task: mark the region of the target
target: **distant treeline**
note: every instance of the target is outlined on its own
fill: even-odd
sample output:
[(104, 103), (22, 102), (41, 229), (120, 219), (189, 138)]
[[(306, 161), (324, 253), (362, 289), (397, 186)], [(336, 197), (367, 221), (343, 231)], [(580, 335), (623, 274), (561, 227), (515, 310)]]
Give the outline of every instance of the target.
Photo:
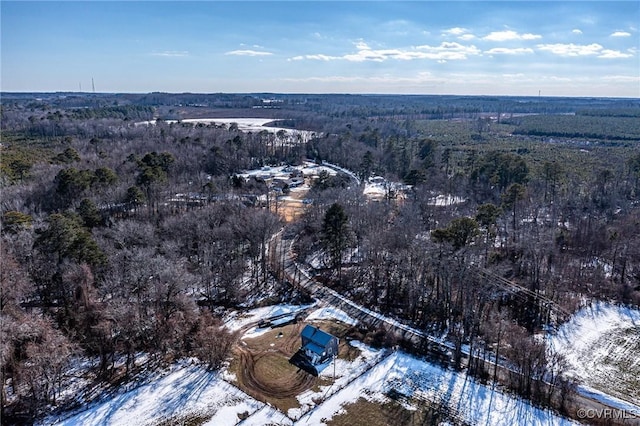
[(78, 119), (89, 119), (112, 118), (127, 120), (148, 120), (153, 118), (154, 108), (150, 106), (126, 105), (120, 106), (107, 106), (95, 108), (81, 108), (75, 109), (70, 113), (71, 118)]
[(2, 93), (3, 101), (9, 104), (31, 99), (30, 108), (37, 108), (45, 103), (54, 108), (87, 108), (96, 112), (117, 114), (119, 106), (111, 110), (113, 104), (146, 107), (182, 107), (195, 106), (207, 108), (259, 108), (277, 103), (280, 116), (295, 112), (320, 114), (331, 117), (395, 117), (404, 115), (414, 119), (443, 119), (458, 118), (480, 113), (526, 113), (549, 114), (572, 113), (583, 115), (607, 115), (636, 117), (640, 106), (639, 99), (593, 98), (563, 98), (532, 96), (465, 96), (443, 95), (364, 95), (342, 94), (295, 94), (261, 93), (244, 94), (222, 93), (205, 94), (195, 93), (171, 93), (154, 92), (143, 94), (69, 93)]
[(614, 109), (589, 109), (577, 111), (576, 115), (590, 116), (611, 117), (633, 117), (640, 118), (640, 108), (616, 108)]
[(554, 116), (544, 115), (527, 116), (505, 121), (506, 123), (518, 125), (513, 133), (518, 134), (537, 136), (548, 136), (613, 140), (640, 140), (640, 122), (637, 117), (625, 116), (610, 116), (586, 114), (582, 115), (558, 115)]

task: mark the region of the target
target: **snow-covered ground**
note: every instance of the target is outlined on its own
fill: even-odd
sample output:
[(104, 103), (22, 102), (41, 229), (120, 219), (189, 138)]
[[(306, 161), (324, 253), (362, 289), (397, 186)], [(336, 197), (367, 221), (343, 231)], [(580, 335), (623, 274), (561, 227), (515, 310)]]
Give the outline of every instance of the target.
[(480, 384), (474, 381), (465, 374), (444, 369), (401, 352), (394, 352), (366, 373), (332, 396), (314, 410), (302, 417), (296, 424), (305, 424), (322, 425), (335, 416), (345, 411), (345, 407), (361, 398), (376, 402), (383, 402), (388, 398), (384, 395), (392, 389), (416, 400), (428, 400), (445, 404), (456, 414), (456, 418), (472, 424), (497, 426), (502, 425), (569, 425), (574, 423), (551, 412), (533, 406), (527, 401), (502, 392), (489, 386)]
[[(247, 395), (225, 380), (232, 380), (228, 371), (210, 372), (191, 360), (179, 362), (137, 387), (129, 388), (110, 397), (104, 397), (81, 411), (47, 419), (43, 424), (78, 425), (146, 425), (164, 422), (179, 423), (196, 418), (207, 426), (235, 425), (248, 416), (242, 424), (251, 425), (322, 425), (334, 417), (349, 410), (349, 405), (362, 398), (375, 402), (390, 401), (386, 395), (392, 390), (407, 397), (405, 404), (423, 404), (425, 400), (447, 406), (456, 419), (479, 425), (568, 425), (574, 423), (553, 413), (533, 406), (527, 401), (475, 381), (462, 372), (454, 372), (401, 352), (375, 349), (357, 341), (349, 341), (350, 345), (358, 349), (358, 356), (350, 361), (338, 359), (321, 373), (321, 377), (330, 379), (331, 384), (308, 390), (297, 396), (300, 406), (284, 413)], [(297, 312), (312, 305), (278, 305), (255, 309), (241, 315), (232, 315), (226, 322), (228, 327), (238, 330), (258, 319)], [(338, 320), (350, 324), (356, 322), (342, 311), (334, 308), (317, 308), (308, 315), (307, 320)]]
[(259, 169), (250, 170), (240, 174), (238, 174), (246, 179), (250, 177), (257, 177), (265, 179), (289, 178), (293, 172), (301, 172), (304, 177), (316, 177), (323, 171), (327, 173), (331, 176), (335, 176), (337, 174), (336, 170), (329, 167), (317, 164), (306, 160), (301, 166), (277, 166), (273, 167), (269, 166), (265, 166)]
[(365, 181), (364, 185), (363, 194), (373, 199), (381, 199), (390, 196), (395, 196), (406, 193), (411, 187), (411, 186), (396, 182), (391, 182), (380, 176), (372, 176)]
[(146, 384), (114, 396), (110, 399), (90, 405), (87, 409), (67, 418), (49, 418), (42, 424), (91, 426), (118, 425), (138, 425), (153, 424), (166, 420), (176, 420), (188, 418), (206, 418), (213, 425), (232, 425), (237, 423), (243, 413), (251, 414), (260, 410), (259, 415), (266, 425), (272, 417), (278, 415), (275, 410), (245, 394), (235, 387), (222, 380), (219, 373), (210, 372), (198, 365), (185, 362), (175, 363), (168, 371), (160, 373), (158, 377)]
[[(69, 425), (137, 425), (154, 424), (168, 420), (178, 421), (190, 418), (207, 419), (204, 425), (236, 425), (243, 416), (250, 415), (244, 424), (257, 425), (271, 424), (282, 425), (300, 424), (321, 425), (341, 413), (360, 398), (381, 402), (387, 401), (386, 393), (393, 389), (412, 398), (445, 403), (462, 419), (472, 424), (507, 425), (521, 424), (534, 425), (568, 425), (573, 423), (552, 413), (533, 406), (528, 402), (475, 382), (464, 374), (447, 370), (400, 352), (395, 352), (386, 357), (386, 352), (372, 349), (354, 340), (351, 344), (361, 349), (361, 355), (352, 362), (337, 359), (335, 372), (336, 378), (334, 385), (321, 387), (318, 391), (309, 390), (297, 396), (302, 407), (282, 413), (267, 405), (252, 398), (223, 380), (222, 374), (209, 372), (197, 365), (178, 363), (160, 377), (147, 384), (91, 406), (85, 410), (67, 418), (49, 418), (44, 424)], [(330, 379), (335, 371), (330, 366), (321, 375)]]
[(237, 331), (254, 322), (280, 315), (293, 314), (313, 306), (313, 304), (301, 305), (279, 304), (281, 305), (276, 305), (252, 309), (241, 313), (237, 312), (232, 313), (227, 316), (224, 321), (226, 327), (232, 331)]
[[(266, 126), (267, 124), (277, 122), (277, 119), (269, 118), (241, 118), (207, 118), (185, 119), (180, 120), (181, 123), (198, 124), (207, 124), (224, 125), (229, 126), (235, 123), (240, 131), (247, 132), (255, 132), (266, 131), (270, 133), (275, 133), (282, 132), (286, 137), (292, 141), (298, 140), (303, 143), (306, 142), (317, 134), (310, 131), (278, 127)], [(145, 125), (156, 125), (156, 120), (155, 120), (134, 123), (136, 126)], [(178, 120), (165, 120), (166, 123), (171, 124), (178, 123)]]
[(356, 325), (357, 321), (341, 310), (333, 307), (324, 307), (314, 311), (306, 317), (306, 321), (321, 320), (337, 320), (342, 322), (348, 325)]
[(430, 205), (439, 206), (449, 206), (463, 203), (466, 201), (463, 197), (454, 196), (450, 194), (440, 194), (430, 200), (429, 203)]
[(350, 341), (349, 344), (359, 349), (360, 353), (358, 357), (352, 361), (347, 361), (339, 358), (318, 369), (321, 370), (320, 377), (331, 379), (331, 385), (321, 386), (316, 390), (310, 389), (297, 396), (300, 407), (288, 409), (287, 415), (290, 419), (297, 420), (301, 420), (299, 424), (322, 424), (312, 421), (302, 420), (318, 409), (323, 406), (326, 400), (331, 399), (332, 395), (337, 394), (351, 387), (354, 380), (363, 375), (387, 356), (388, 352), (384, 350), (379, 350), (371, 348), (357, 341)]
[(582, 383), (581, 389), (590, 394), (598, 395), (598, 391), (617, 396), (636, 405), (636, 412), (640, 412), (640, 310), (604, 302), (597, 302), (580, 310), (549, 339), (552, 348), (564, 355), (569, 365), (568, 373)]

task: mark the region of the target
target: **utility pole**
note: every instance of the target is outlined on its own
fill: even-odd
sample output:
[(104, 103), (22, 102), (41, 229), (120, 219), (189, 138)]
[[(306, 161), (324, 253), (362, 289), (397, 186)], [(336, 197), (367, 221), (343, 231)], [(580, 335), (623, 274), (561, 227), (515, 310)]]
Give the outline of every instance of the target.
[(338, 340), (337, 345), (336, 353), (334, 353), (333, 358), (333, 365), (334, 369), (333, 374), (333, 381), (335, 385), (336, 369), (336, 359), (338, 355), (339, 347), (339, 341), (336, 337), (336, 340)]

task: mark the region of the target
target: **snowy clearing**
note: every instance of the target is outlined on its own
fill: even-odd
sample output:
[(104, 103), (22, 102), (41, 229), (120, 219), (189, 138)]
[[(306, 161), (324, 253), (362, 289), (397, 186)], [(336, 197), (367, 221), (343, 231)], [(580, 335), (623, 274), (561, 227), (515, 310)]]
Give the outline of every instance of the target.
[(250, 324), (259, 320), (281, 315), (293, 314), (313, 306), (313, 304), (303, 305), (296, 305), (283, 304), (279, 305), (276, 305), (252, 309), (245, 312), (235, 312), (227, 316), (224, 321), (227, 328), (232, 331), (237, 331)]
[[(255, 400), (221, 379), (218, 373), (210, 372), (198, 365), (189, 365), (186, 361), (173, 365), (169, 371), (149, 383), (129, 391), (119, 394), (107, 401), (90, 406), (87, 410), (63, 420), (48, 419), (43, 424), (95, 426), (110, 425), (141, 425), (157, 423), (164, 420), (179, 419), (190, 417), (206, 418), (210, 419), (211, 424), (224, 425), (236, 424), (239, 420), (238, 414), (251, 413), (264, 408), (264, 404)], [(272, 410), (263, 410), (262, 417), (272, 415)]]
[[(245, 132), (254, 132), (258, 133), (264, 131), (275, 134), (282, 132), (287, 139), (294, 140), (299, 138), (299, 142), (305, 143), (317, 134), (311, 131), (288, 128), (265, 126), (270, 123), (276, 123), (279, 119), (267, 118), (240, 118), (202, 118), (175, 120), (163, 120), (168, 124), (183, 123), (196, 125), (197, 124), (203, 124), (207, 125), (211, 124), (229, 126), (236, 123), (238, 130)], [(137, 122), (134, 126), (147, 125), (156, 125), (156, 120), (149, 121)]]
[(550, 338), (551, 347), (565, 356), (569, 366), (569, 374), (585, 385), (582, 389), (592, 388), (616, 396), (629, 402), (635, 401), (638, 410), (640, 410), (640, 352), (640, 310), (603, 302), (597, 302), (580, 310)]
[[(358, 377), (364, 374), (388, 355), (387, 351), (374, 349), (355, 341), (351, 341), (349, 344), (359, 349), (361, 354), (353, 361), (348, 361), (341, 359), (337, 359), (332, 362), (328, 362), (326, 366), (317, 369), (321, 370), (320, 377), (326, 378), (332, 380), (332, 384), (325, 386), (320, 386), (317, 391), (310, 389), (299, 394), (297, 398), (300, 404), (300, 408), (293, 408), (288, 410), (287, 415), (289, 418), (297, 420), (303, 419), (311, 413), (323, 407), (326, 401), (332, 399), (331, 396), (351, 387), (353, 383), (358, 380)], [(299, 423), (304, 425), (306, 420)], [(310, 424), (317, 424), (312, 421)], [(335, 374), (335, 382), (333, 380)]]
[[(335, 416), (349, 412), (350, 405), (362, 398), (375, 403), (383, 403), (391, 401), (388, 395), (392, 392), (403, 397), (403, 406), (410, 411), (430, 402), (445, 407), (454, 420), (476, 424), (507, 425), (519, 424), (536, 425), (568, 425), (574, 423), (551, 412), (533, 406), (527, 401), (475, 381), (462, 372), (455, 372), (404, 353), (385, 349), (375, 349), (353, 339), (347, 343), (358, 351), (351, 360), (341, 358), (329, 362), (320, 375), (327, 383), (302, 392), (295, 397), (301, 406), (283, 412), (251, 397), (230, 383), (235, 377), (226, 369), (215, 373), (190, 360), (179, 361), (144, 383), (93, 403), (84, 411), (48, 418), (43, 424), (80, 425), (116, 425), (172, 423), (184, 424), (194, 419), (206, 425), (234, 425), (240, 423), (250, 425), (291, 425), (298, 424), (323, 425)], [(233, 314), (227, 318), (226, 325), (233, 330), (241, 330), (259, 320), (275, 316), (292, 314), (314, 306), (281, 304)], [(313, 310), (306, 320), (338, 320), (347, 324), (355, 324), (355, 320), (339, 309), (324, 307)], [(256, 337), (262, 330), (250, 327), (243, 339)], [(634, 325), (640, 319), (631, 315)]]
[(300, 172), (303, 177), (315, 178), (322, 172), (328, 173), (331, 177), (337, 175), (337, 172), (332, 168), (314, 163), (306, 160), (301, 166), (265, 166), (259, 169), (250, 170), (238, 175), (246, 179), (253, 177), (267, 180), (268, 179), (290, 178), (292, 173)]
[(463, 203), (466, 201), (463, 197), (455, 196), (448, 194), (440, 194), (430, 200), (428, 204), (430, 205), (442, 207), (445, 206), (449, 206)]
[(416, 400), (442, 402), (455, 412), (458, 419), (474, 424), (501, 425), (569, 425), (574, 423), (551, 412), (532, 406), (528, 401), (513, 397), (489, 386), (479, 384), (464, 374), (447, 370), (400, 352), (395, 352), (345, 388), (328, 399), (321, 405), (300, 419), (298, 424), (323, 425), (334, 416), (345, 411), (345, 407), (361, 398), (376, 402), (387, 401), (386, 393), (393, 390)]
[(343, 311), (339, 309), (331, 307), (324, 307), (314, 311), (306, 317), (307, 321), (319, 320), (334, 319), (342, 322), (348, 325), (356, 325), (358, 322)]
[[(206, 419), (205, 425), (236, 425), (242, 417), (249, 416), (242, 424), (253, 425), (273, 424), (278, 425), (306, 424), (320, 425), (348, 409), (348, 405), (362, 398), (376, 402), (388, 401), (386, 394), (392, 389), (408, 397), (413, 401), (433, 401), (446, 404), (462, 420), (474, 424), (509, 425), (517, 424), (538, 425), (569, 425), (573, 423), (550, 412), (534, 407), (527, 402), (473, 381), (464, 374), (447, 370), (403, 353), (376, 350), (354, 341), (350, 343), (361, 350), (361, 355), (354, 361), (337, 360), (336, 365), (336, 382), (329, 386), (323, 386), (316, 392), (309, 390), (297, 396), (302, 408), (282, 413), (242, 392), (222, 379), (221, 374), (209, 372), (202, 367), (184, 362), (175, 364), (168, 372), (147, 384), (91, 406), (86, 410), (65, 419), (48, 418), (43, 424), (70, 425), (135, 425), (156, 424), (163, 421), (183, 421), (190, 418)], [(321, 375), (327, 378), (333, 377), (333, 367), (329, 366)], [(327, 397), (318, 405), (314, 402)]]

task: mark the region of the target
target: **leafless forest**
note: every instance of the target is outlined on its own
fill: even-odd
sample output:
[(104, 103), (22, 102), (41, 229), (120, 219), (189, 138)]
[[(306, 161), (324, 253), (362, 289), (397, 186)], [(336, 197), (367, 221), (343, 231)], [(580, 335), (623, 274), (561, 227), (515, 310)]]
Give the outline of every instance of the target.
[[(565, 392), (572, 386), (561, 378), (563, 358), (549, 352), (539, 334), (562, 323), (580, 306), (599, 299), (640, 306), (640, 105), (637, 100), (551, 98), (301, 95), (153, 95), (66, 94), (3, 94), (1, 117), (1, 204), (2, 230), (0, 281), (2, 388), (2, 416), (15, 423), (38, 417), (47, 407), (54, 407), (70, 370), (80, 359), (98, 358), (96, 379), (113, 384), (125, 383), (142, 352), (158, 363), (194, 355), (215, 370), (225, 361), (236, 337), (221, 325), (224, 309), (250, 307), (277, 301), (303, 300), (308, 296), (273, 274), (268, 255), (272, 236), (281, 230), (293, 239), (297, 260), (312, 265), (318, 280), (357, 303), (433, 335), (446, 336), (456, 349), (448, 356), (453, 366), (461, 366), (463, 346), (482, 359), (505, 359), (520, 373), (511, 385), (519, 393), (542, 403), (562, 394), (540, 384), (543, 379)], [(283, 217), (279, 199), (292, 190), (257, 177), (243, 179), (241, 172), (272, 166), (299, 165), (306, 160), (337, 165), (354, 173), (321, 174), (310, 181), (303, 214), (294, 221)], [(235, 125), (181, 123), (181, 118), (272, 117), (278, 126), (316, 132), (310, 141), (283, 140), (284, 134), (242, 131)], [(372, 199), (363, 193), (362, 185), (375, 175), (387, 183), (383, 197)], [(379, 345), (404, 345), (403, 341), (378, 333)], [(496, 372), (477, 368), (481, 380), (495, 379)]]

